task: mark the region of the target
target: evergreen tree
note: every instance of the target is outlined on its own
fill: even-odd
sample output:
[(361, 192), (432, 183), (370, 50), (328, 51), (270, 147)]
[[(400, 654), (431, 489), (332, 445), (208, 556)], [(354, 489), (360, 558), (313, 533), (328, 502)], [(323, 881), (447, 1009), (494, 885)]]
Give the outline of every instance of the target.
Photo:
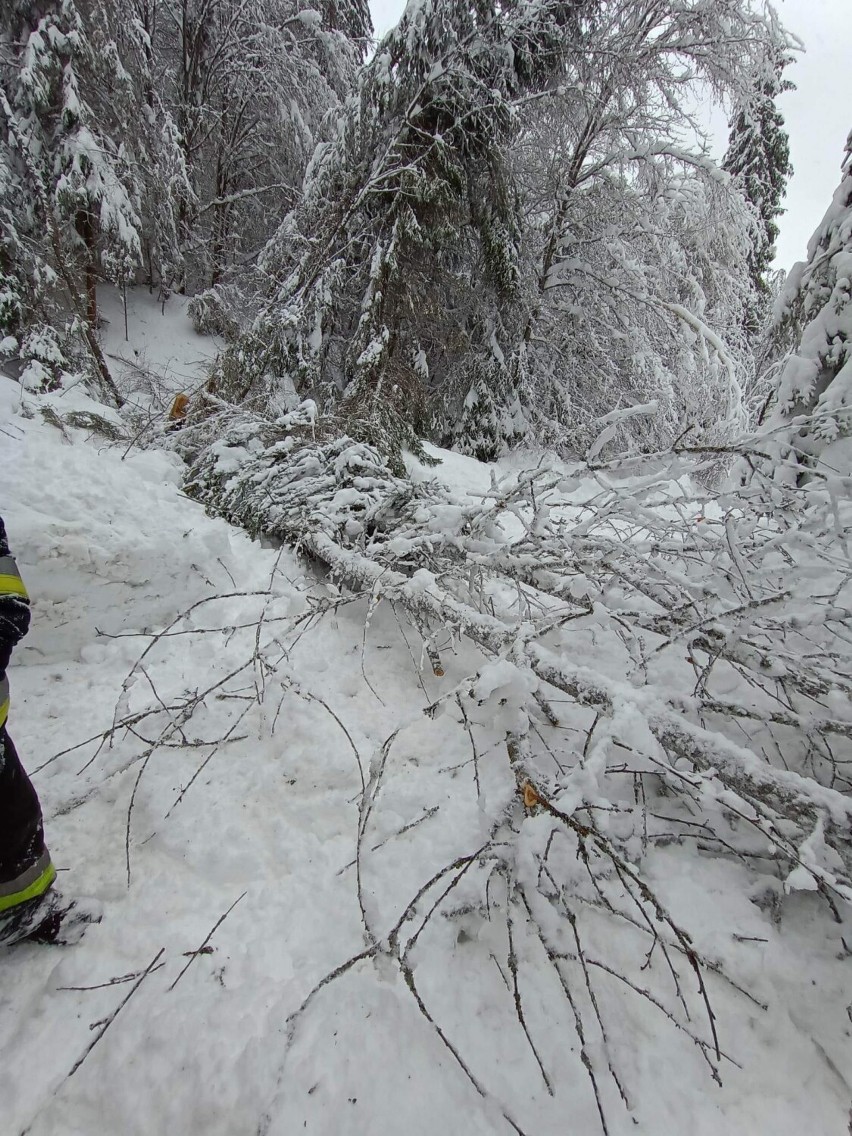
[(788, 181), (793, 172), (789, 154), (789, 142), (782, 115), (776, 101), (779, 94), (793, 86), (782, 74), (790, 59), (783, 55), (779, 59), (767, 61), (766, 76), (760, 80), (752, 97), (738, 106), (731, 125), (728, 148), (722, 167), (734, 177), (755, 213), (755, 222), (748, 259), (750, 276), (757, 296), (744, 315), (747, 332), (753, 337), (763, 326), (770, 289), (768, 276), (775, 253), (775, 243), (779, 230), (776, 220), (783, 212), (782, 203)]
[[(767, 428), (782, 440), (778, 453), (779, 466), (790, 476), (801, 477), (805, 469), (820, 462), (845, 474), (849, 467), (849, 438), (852, 433), (852, 135), (850, 131), (842, 167), (842, 178), (828, 210), (809, 243), (807, 261), (795, 265), (788, 278), (778, 315), (780, 324), (799, 331), (797, 348), (787, 359), (780, 377), (774, 409)], [(791, 421), (793, 432), (778, 429)]]
[(77, 0), (88, 5), (91, 37), (101, 64), (96, 73), (90, 75), (87, 90), (90, 101), (101, 122), (118, 122), (123, 147), (133, 171), (139, 205), (143, 279), (151, 286), (161, 287), (166, 293), (184, 274), (184, 250), (179, 231), (180, 211), (192, 206), (194, 195), (177, 126), (165, 100), (156, 52), (161, 18), (160, 0)]
[(285, 209), (292, 205), (327, 114), (349, 92), (372, 30), (362, 0), (334, 4), (317, 11), (288, 0), (16, 0), (0, 12), (0, 222), (0, 337), (6, 350), (37, 361), (29, 375), (43, 381), (89, 357), (106, 388), (112, 384), (96, 339), (98, 282), (105, 280), (121, 285), (143, 278), (165, 291), (215, 285), (231, 268), (252, 261)]
[[(73, 356), (75, 338), (83, 337), (99, 380), (113, 398), (116, 393), (96, 340), (97, 307), (96, 286), (101, 275), (120, 283), (129, 278), (140, 256), (138, 197), (133, 170), (115, 123), (94, 112), (85, 87), (87, 77), (99, 74), (120, 86), (123, 76), (113, 44), (102, 41), (94, 45), (74, 0), (55, 0), (47, 4), (31, 0), (17, 0), (2, 16), (2, 83), (0, 87), (0, 162), (6, 187), (4, 207), (11, 222), (2, 257), (6, 288), (14, 279), (18, 300), (4, 303), (4, 331), (24, 331), (20, 353), (34, 361), (30, 376), (44, 381)], [(29, 254), (20, 258), (23, 243), (29, 244)]]
[(353, 47), (358, 61), (363, 62), (367, 55), (373, 36), (373, 25), (368, 0), (322, 0), (320, 7), (322, 18), (322, 26), (334, 32), (341, 32)]
[[(503, 145), (516, 129), (518, 103), (545, 90), (557, 72), (586, 4), (560, 0), (538, 0), (533, 4), (491, 3), (473, 7), (458, 0), (431, 0), (408, 10), (362, 73), (358, 97), (351, 99), (335, 136), (317, 150), (307, 174), (301, 204), (286, 220), (260, 262), (262, 271), (282, 283), (264, 318), (226, 364), (237, 378), (236, 394), (248, 391), (264, 404), (281, 393), (283, 375), (327, 410), (342, 409), (350, 426), (396, 454), (402, 441), (416, 446), (416, 434), (431, 431), (432, 394), (461, 408), (474, 380), (502, 369), (498, 338), (519, 299), (519, 222), (517, 197), (507, 174)], [(501, 409), (487, 414), (493, 424), (506, 418)]]

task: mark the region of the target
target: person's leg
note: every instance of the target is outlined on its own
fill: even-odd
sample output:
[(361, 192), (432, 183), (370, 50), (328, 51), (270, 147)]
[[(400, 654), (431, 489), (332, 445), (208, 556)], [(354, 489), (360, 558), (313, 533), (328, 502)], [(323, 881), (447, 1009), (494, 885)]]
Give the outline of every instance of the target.
[(32, 922), (42, 898), (55, 880), (55, 872), (45, 845), (41, 811), (37, 795), (22, 766), (11, 739), (4, 726), (0, 731), (0, 942), (4, 924), (8, 930), (13, 922)]

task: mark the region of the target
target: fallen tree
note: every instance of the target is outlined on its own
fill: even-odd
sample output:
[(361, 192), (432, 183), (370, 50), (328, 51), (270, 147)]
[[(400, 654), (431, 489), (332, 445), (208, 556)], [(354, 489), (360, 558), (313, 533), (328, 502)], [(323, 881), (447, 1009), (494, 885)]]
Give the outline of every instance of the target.
[[(749, 510), (736, 518), (732, 499), (727, 517), (712, 523), (688, 518), (689, 502), (681, 502), (675, 524), (656, 513), (648, 497), (686, 471), (677, 454), (658, 466), (638, 489), (601, 482), (601, 498), (582, 507), (595, 517), (577, 524), (576, 510), (554, 521), (548, 497), (566, 478), (544, 466), (511, 480), (477, 505), (462, 505), (436, 482), (418, 485), (392, 474), (376, 450), (344, 437), (325, 443), (310, 443), (287, 429), (252, 458), (243, 448), (245, 425), (206, 452), (190, 474), (188, 490), (234, 522), (300, 547), (328, 566), (347, 587), (401, 603), (422, 628), (444, 627), (471, 639), (490, 654), (510, 657), (546, 684), (568, 694), (581, 705), (608, 717), (622, 704), (632, 703), (670, 759), (684, 758), (758, 808), (767, 808), (799, 827), (824, 818), (845, 858), (852, 802), (841, 790), (792, 769), (781, 769), (698, 721), (705, 713), (755, 720), (812, 733), (819, 739), (851, 736), (852, 721), (814, 714), (813, 707), (763, 711), (720, 702), (702, 681), (694, 698), (666, 697), (649, 687), (614, 679), (594, 666), (576, 666), (547, 638), (560, 626), (593, 613), (592, 595), (640, 570), (643, 556), (648, 579), (634, 576), (635, 596), (620, 595), (612, 611), (632, 632), (656, 635), (655, 654), (677, 643), (740, 668), (752, 682), (779, 683), (810, 700), (833, 689), (847, 696), (851, 686), (845, 660), (827, 651), (818, 668), (806, 657), (795, 667), (782, 639), (807, 624), (842, 624), (849, 612), (831, 602), (848, 581), (847, 567), (836, 565), (826, 549), (814, 548), (812, 568), (822, 562), (833, 577), (834, 594), (812, 597), (815, 611), (804, 617), (793, 587), (779, 587), (768, 554), (779, 560), (814, 526), (810, 512), (785, 531), (768, 522), (740, 551), (732, 544), (732, 526), (739, 537), (756, 511), (753, 492), (738, 502)], [(481, 586), (476, 600), (477, 576), (509, 580), (520, 596), (543, 605), (541, 618), (520, 620), (483, 609)], [(501, 514), (517, 518), (524, 531), (514, 538), (494, 528)], [(693, 580), (676, 578), (677, 566), (697, 559), (704, 571)], [(235, 476), (222, 456), (241, 449), (247, 458)], [(725, 581), (718, 595), (707, 594), (707, 574)], [(634, 610), (637, 596), (650, 599), (659, 610)], [(820, 881), (832, 885), (849, 879), (828, 872)], [(669, 561), (669, 580), (660, 566)], [(777, 636), (777, 651), (767, 644)]]
[[(425, 883), (393, 926), (379, 926), (362, 892), (362, 841), (398, 730), (374, 759), (360, 801), (358, 888), (367, 946), (313, 991), (363, 960), (389, 953), (422, 1011), (479, 1092), (486, 1091), (422, 1000), (410, 951), (439, 907), (462, 918), (482, 907), (491, 919), (494, 878), (503, 880), (509, 975), (518, 1018), (550, 1092), (551, 1081), (526, 1024), (512, 941), (519, 920), (533, 928), (568, 1000), (580, 1038), (585, 1028), (566, 966), (579, 966), (591, 1008), (596, 1001), (577, 924), (576, 904), (594, 905), (661, 948), (674, 979), (675, 1004), (664, 1012), (697, 1043), (717, 1079), (722, 1056), (704, 972), (718, 970), (667, 911), (641, 872), (646, 848), (669, 837), (656, 821), (673, 822), (677, 844), (695, 827), (706, 851), (744, 861), (755, 874), (758, 901), (778, 909), (785, 893), (801, 889), (819, 892), (836, 920), (852, 898), (852, 705), (852, 660), (845, 632), (852, 565), (847, 548), (849, 517), (846, 483), (827, 474), (798, 489), (780, 488), (759, 473), (759, 441), (746, 438), (736, 450), (756, 471), (748, 487), (722, 492), (701, 488), (701, 477), (725, 455), (704, 449), (569, 466), (544, 458), (533, 468), (508, 473), (484, 491), (453, 492), (419, 467), (408, 478), (395, 475), (377, 451), (303, 412), (271, 422), (218, 405), (215, 418), (193, 428), (208, 437), (187, 478), (187, 492), (235, 524), (290, 544), (329, 569), (335, 582), (367, 599), (367, 624), (379, 603), (403, 609), (423, 640), (422, 657), (442, 676), (442, 653), (466, 639), (480, 649), (480, 666), (425, 709), (432, 716), (457, 707), (471, 741), (477, 792), (480, 766), (471, 723), (484, 722), (501, 733), (513, 790), (478, 849)], [(604, 1131), (608, 1131), (601, 1079), (606, 1068), (626, 1105), (614, 1054), (596, 1062), (581, 1044)], [(695, 972), (710, 1035), (694, 1033), (679, 964)], [(659, 995), (603, 959), (594, 963), (658, 1003)], [(531, 853), (528, 824), (548, 828)], [(403, 928), (416, 917), (422, 926), (403, 947)], [(681, 812), (661, 819), (654, 806), (664, 800)], [(577, 731), (568, 745), (548, 742), (565, 728)], [(574, 862), (586, 865), (586, 883), (577, 880)], [(501, 1115), (521, 1132), (507, 1104)]]

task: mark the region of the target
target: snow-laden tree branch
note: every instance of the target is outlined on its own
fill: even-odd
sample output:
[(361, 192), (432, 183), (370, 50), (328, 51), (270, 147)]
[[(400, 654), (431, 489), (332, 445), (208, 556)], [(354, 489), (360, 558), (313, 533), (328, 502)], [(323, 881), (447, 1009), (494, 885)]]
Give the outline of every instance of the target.
[[(815, 891), (835, 918), (852, 902), (852, 648), (846, 632), (852, 596), (852, 563), (847, 544), (852, 515), (845, 482), (816, 480), (798, 489), (783, 488), (759, 472), (759, 440), (744, 438), (733, 449), (757, 471), (745, 488), (702, 489), (702, 474), (726, 455), (708, 446), (567, 465), (547, 457), (475, 489), (451, 490), (415, 462), (405, 477), (395, 475), (375, 449), (336, 433), (340, 424), (314, 416), (314, 407), (271, 423), (218, 402), (213, 417), (190, 427), (181, 445), (198, 450), (186, 488), (209, 508), (255, 533), (282, 540), (329, 569), (332, 582), (366, 601), (367, 625), (382, 605), (407, 618), (422, 640), (421, 666), (457, 677), (423, 709), (468, 741), (477, 809), (458, 836), (469, 849), (431, 877), (402, 908), (381, 902), (371, 881), (370, 834), (402, 741), (417, 725), (407, 706), (363, 778), (354, 869), (366, 947), (325, 975), (290, 1019), (290, 1041), (321, 990), (369, 964), (392, 966), (459, 1069), (517, 1132), (514, 1103), (490, 1085), (431, 1000), (427, 975), (440, 941), (429, 928), (440, 918), (494, 940), (494, 919), (504, 922), (502, 945), (491, 948), (516, 1019), (519, 1043), (532, 1055), (547, 1093), (554, 1084), (526, 996), (532, 934), (570, 1006), (602, 1127), (610, 1132), (613, 1107), (630, 1107), (617, 1045), (609, 1042), (596, 976), (607, 975), (628, 995), (645, 997), (700, 1054), (716, 1080), (728, 1059), (713, 1007), (716, 982), (731, 982), (739, 997), (752, 997), (693, 947), (688, 930), (669, 914), (644, 872), (649, 850), (669, 841), (747, 865), (755, 901), (775, 909), (791, 891)], [(647, 955), (630, 965), (590, 943), (589, 911), (612, 921), (660, 957), (674, 984), (668, 993), (646, 974)], [(605, 1040), (597, 1055), (581, 1040), (593, 1032)], [(495, 764), (503, 769), (501, 794), (493, 801)], [(459, 679), (452, 653), (472, 661)], [(687, 973), (698, 979), (697, 996), (687, 992)], [(434, 815), (423, 799), (417, 825)]]
[[(789, 518), (767, 497), (699, 494), (690, 484), (684, 458), (655, 461), (640, 481), (629, 484), (578, 469), (570, 478), (545, 466), (498, 487), (478, 502), (461, 502), (435, 483), (416, 484), (394, 477), (374, 450), (346, 439), (314, 444), (271, 428), (255, 456), (243, 446), (256, 427), (245, 425), (214, 444), (196, 466), (189, 481), (193, 493), (234, 521), (297, 545), (326, 564), (349, 587), (397, 602), (428, 626), (439, 626), (530, 673), (540, 694), (553, 687), (602, 718), (643, 722), (644, 743), (626, 731), (617, 741), (640, 749), (653, 771), (670, 779), (686, 775), (692, 790), (736, 798), (745, 817), (783, 847), (793, 866), (801, 863), (798, 848), (820, 824), (832, 853), (826, 863), (804, 865), (816, 882), (850, 899), (850, 779), (836, 745), (847, 748), (850, 670), (841, 627), (848, 613), (843, 598), (852, 570), (836, 551), (836, 524), (829, 499), (813, 491)], [(613, 678), (611, 656), (577, 658), (574, 640), (584, 641), (588, 626), (609, 626), (634, 660), (623, 680)], [(697, 679), (692, 694), (680, 680), (672, 691), (654, 674), (686, 653)], [(738, 673), (748, 685), (732, 700), (714, 691), (714, 669)], [(767, 743), (788, 753), (784, 732), (793, 732), (797, 759), (782, 769), (767, 756)], [(787, 582), (793, 565), (815, 588), (810, 598)], [(826, 713), (816, 702), (828, 693), (844, 710)], [(816, 673), (809, 660), (818, 640), (824, 663)]]

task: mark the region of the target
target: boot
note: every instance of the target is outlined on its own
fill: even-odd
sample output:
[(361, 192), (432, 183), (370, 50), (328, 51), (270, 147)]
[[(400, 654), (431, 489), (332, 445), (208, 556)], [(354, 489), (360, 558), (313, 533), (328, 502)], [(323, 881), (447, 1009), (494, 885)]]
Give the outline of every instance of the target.
[(68, 900), (52, 888), (47, 894), (28, 901), (0, 915), (0, 947), (26, 942), (61, 945), (73, 945), (81, 940), (88, 924), (100, 922), (102, 917), (100, 905), (93, 901)]

